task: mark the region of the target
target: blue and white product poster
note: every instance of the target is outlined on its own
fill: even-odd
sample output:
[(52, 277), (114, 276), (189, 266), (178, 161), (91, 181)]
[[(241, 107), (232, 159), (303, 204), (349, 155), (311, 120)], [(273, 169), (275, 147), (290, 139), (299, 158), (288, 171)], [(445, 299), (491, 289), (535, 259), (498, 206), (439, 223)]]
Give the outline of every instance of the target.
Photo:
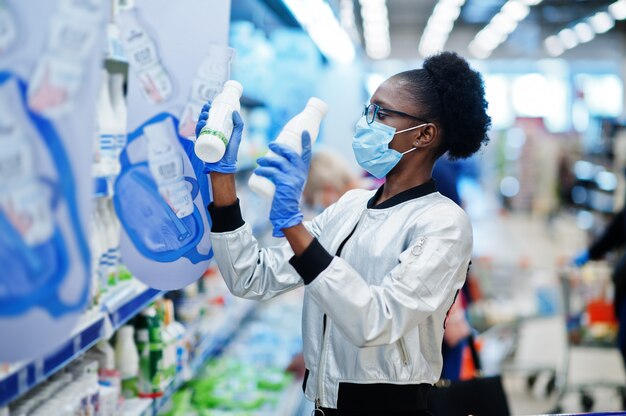
[(122, 260), (133, 275), (151, 287), (163, 290), (179, 289), (195, 281), (204, 274), (213, 255), (209, 239), (210, 223), (206, 207), (211, 201), (207, 175), (203, 173), (203, 164), (193, 152), (195, 124), (202, 104), (220, 92), (224, 82), (228, 79), (232, 50), (227, 47), (230, 1), (182, 0), (174, 3), (169, 0), (136, 0), (134, 7), (114, 16), (119, 28), (125, 53), (129, 63), (128, 99), (128, 144), (120, 156), (121, 172), (114, 186), (114, 207), (122, 225), (121, 248)]
[(108, 2), (101, 0), (40, 0), (36, 1), (0, 0), (0, 266), (0, 331), (3, 340), (0, 344), (0, 362), (37, 358), (52, 351), (69, 337), (90, 300), (91, 281), (88, 227), (91, 215), (93, 185), (91, 160), (96, 98), (100, 80)]

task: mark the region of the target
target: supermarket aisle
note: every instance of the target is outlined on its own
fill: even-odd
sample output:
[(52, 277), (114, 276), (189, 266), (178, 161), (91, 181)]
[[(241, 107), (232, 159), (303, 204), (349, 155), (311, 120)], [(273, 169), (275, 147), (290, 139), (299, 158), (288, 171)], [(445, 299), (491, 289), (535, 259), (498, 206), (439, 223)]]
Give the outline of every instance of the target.
[[(503, 276), (494, 272), (489, 276), (503, 280), (501, 286), (492, 281), (490, 294), (497, 298), (478, 302), (487, 317), (479, 322), (487, 324), (487, 331), (483, 336), (483, 349), (481, 354), (485, 362), (486, 372), (501, 372), (513, 415), (548, 413), (554, 411), (559, 403), (561, 412), (583, 412), (579, 389), (566, 393), (560, 401), (557, 393), (562, 386), (568, 350), (558, 274), (558, 258), (568, 259), (585, 244), (585, 234), (575, 225), (573, 217), (562, 213), (548, 228), (542, 220), (525, 215), (496, 215), (474, 220), (476, 258), (488, 258), (496, 265), (508, 265), (511, 272)], [(617, 349), (575, 348), (571, 354), (567, 386), (582, 384), (622, 384), (626, 377)], [(615, 411), (624, 410), (617, 388), (601, 386), (590, 391), (594, 411)], [(557, 385), (552, 395), (546, 393), (555, 373)], [(535, 383), (531, 386), (528, 379), (537, 375)]]

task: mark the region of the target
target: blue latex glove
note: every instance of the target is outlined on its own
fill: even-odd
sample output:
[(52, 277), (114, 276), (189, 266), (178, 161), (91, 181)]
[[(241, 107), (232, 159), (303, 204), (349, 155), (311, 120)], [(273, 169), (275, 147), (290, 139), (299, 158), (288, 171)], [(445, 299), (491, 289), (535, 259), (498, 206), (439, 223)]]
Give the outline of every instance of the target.
[(575, 266), (580, 267), (586, 264), (590, 259), (588, 250), (584, 250), (572, 259), (572, 264)]
[[(232, 118), (234, 125), (233, 131), (226, 147), (225, 153), (221, 160), (215, 163), (204, 163), (204, 173), (216, 172), (229, 174), (236, 172), (237, 168), (236, 167), (238, 150), (241, 142), (243, 128), (244, 124), (239, 113), (240, 112), (233, 112)], [(196, 138), (198, 137), (200, 132), (207, 122), (211, 104), (207, 103), (202, 108), (196, 127)]]
[(273, 226), (273, 237), (284, 237), (283, 229), (295, 226), (302, 222), (303, 217), (299, 205), (308, 174), (311, 158), (311, 138), (306, 130), (302, 134), (302, 152), (301, 156), (288, 146), (273, 142), (268, 146), (276, 155), (263, 157), (257, 160), (259, 167), (255, 170), (256, 174), (267, 178), (275, 184), (276, 188), (270, 213), (270, 221)]

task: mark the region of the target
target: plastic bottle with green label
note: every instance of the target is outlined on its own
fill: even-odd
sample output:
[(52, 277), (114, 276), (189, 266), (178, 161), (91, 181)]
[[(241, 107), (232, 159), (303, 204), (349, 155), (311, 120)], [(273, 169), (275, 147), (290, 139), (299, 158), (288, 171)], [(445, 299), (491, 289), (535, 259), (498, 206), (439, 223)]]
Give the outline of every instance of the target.
[(242, 85), (236, 81), (230, 80), (225, 83), (222, 91), (215, 99), (211, 105), (207, 122), (200, 132), (196, 141), (194, 149), (197, 156), (205, 162), (210, 163), (218, 162), (224, 156), (226, 147), (231, 136), (233, 129), (232, 113), (236, 111), (240, 111), (240, 103), (239, 101), (243, 91)]

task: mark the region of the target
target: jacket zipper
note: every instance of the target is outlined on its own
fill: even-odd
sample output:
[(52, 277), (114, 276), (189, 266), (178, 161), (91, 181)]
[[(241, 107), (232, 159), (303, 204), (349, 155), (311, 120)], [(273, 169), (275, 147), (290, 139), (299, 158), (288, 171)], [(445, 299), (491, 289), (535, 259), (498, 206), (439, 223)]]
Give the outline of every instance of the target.
[(408, 355), (404, 341), (404, 338), (399, 338), (398, 343), (400, 349), (402, 361), (405, 366), (409, 366), (409, 360)]
[[(323, 318), (322, 343), (322, 347), (320, 355), (320, 360), (318, 365), (317, 384), (317, 396), (315, 400), (315, 406), (317, 411), (320, 408), (323, 401), (323, 376), (326, 363), (326, 356), (327, 350), (326, 346), (327, 340), (327, 333), (326, 329), (327, 317), (324, 313)], [(339, 257), (346, 243), (352, 236), (366, 211), (364, 211), (352, 230), (339, 246), (335, 255)]]

